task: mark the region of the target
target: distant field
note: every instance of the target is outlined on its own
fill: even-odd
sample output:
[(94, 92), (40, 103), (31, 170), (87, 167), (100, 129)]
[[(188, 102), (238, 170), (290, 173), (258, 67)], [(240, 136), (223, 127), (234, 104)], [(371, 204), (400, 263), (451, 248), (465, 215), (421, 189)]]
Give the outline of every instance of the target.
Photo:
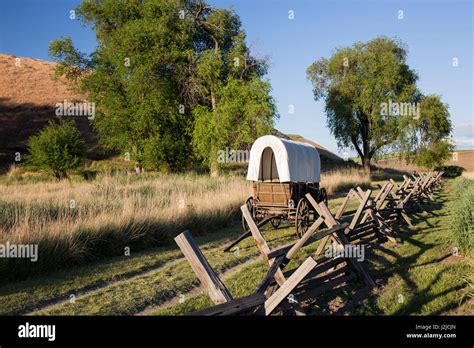
[[(463, 167), (465, 171), (470, 172), (474, 172), (474, 150), (459, 150), (453, 152), (453, 157), (450, 161), (444, 165)], [(410, 171), (417, 170), (421, 170), (416, 165), (408, 164), (404, 161), (400, 161), (399, 157), (392, 157), (390, 158), (386, 158), (375, 161), (375, 163), (378, 167), (385, 168), (396, 168), (402, 170)], [(456, 158), (457, 153), (457, 160), (453, 160)]]

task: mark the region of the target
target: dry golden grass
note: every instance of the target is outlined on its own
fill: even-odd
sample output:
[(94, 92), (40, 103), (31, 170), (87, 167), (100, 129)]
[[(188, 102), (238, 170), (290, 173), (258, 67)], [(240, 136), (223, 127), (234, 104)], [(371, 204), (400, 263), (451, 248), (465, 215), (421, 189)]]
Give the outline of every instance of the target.
[[(0, 54), (0, 149), (0, 162), (10, 163), (12, 159), (12, 154), (18, 151), (24, 155), (28, 138), (36, 133), (47, 124), (49, 120), (55, 119), (55, 107), (57, 103), (62, 103), (66, 100), (70, 101), (87, 99), (86, 97), (72, 92), (68, 87), (65, 78), (53, 79), (55, 73), (56, 63), (35, 59), (4, 54)], [(97, 148), (97, 137), (92, 130), (88, 119), (84, 117), (76, 117), (75, 121), (91, 151)], [(5, 156), (5, 161), (1, 158)]]
[(321, 186), (325, 188), (329, 194), (339, 191), (347, 191), (351, 188), (358, 186), (370, 185), (371, 180), (370, 175), (365, 172), (361, 169), (355, 168), (349, 168), (345, 169), (340, 169), (321, 173)]
[(462, 175), (464, 177), (471, 180), (474, 180), (474, 172), (470, 171), (465, 171), (467, 172), (463, 172)]
[(35, 59), (4, 54), (0, 54), (0, 93), (5, 103), (19, 105), (52, 105), (65, 99), (71, 99), (71, 94), (68, 90), (66, 82), (63, 78), (57, 81), (53, 81), (54, 72), (56, 63)]
[[(134, 250), (159, 245), (190, 227), (194, 233), (204, 233), (221, 228), (236, 217), (240, 206), (250, 194), (250, 185), (243, 178), (235, 177), (210, 178), (206, 176), (188, 175), (157, 175), (141, 177), (131, 176), (103, 176), (92, 182), (50, 182), (34, 184), (10, 185), (0, 185), (0, 242), (39, 244), (39, 263), (45, 262), (44, 267), (35, 264), (35, 269), (55, 267), (55, 263), (75, 264), (109, 255), (122, 255), (126, 246)], [(0, 267), (0, 274), (8, 268), (5, 262)], [(17, 268), (21, 274), (22, 262), (15, 262)]]
[[(239, 176), (225, 176), (217, 178), (193, 174), (128, 176), (120, 174), (115, 176), (101, 175), (93, 181), (73, 181), (26, 183), (16, 184), (11, 182), (0, 186), (0, 243), (39, 244), (39, 260), (35, 267), (23, 260), (1, 260), (0, 265), (0, 276), (18, 276), (52, 269), (85, 262), (113, 255), (123, 255), (126, 247), (135, 250), (161, 245), (171, 241), (173, 237), (186, 229), (192, 230), (194, 235), (217, 231), (241, 215), (239, 208), (251, 194), (251, 183)], [(323, 173), (321, 185), (331, 193), (370, 183), (368, 175), (355, 168)], [(12, 168), (9, 174), (13, 177), (18, 176), (17, 170)], [(8, 272), (13, 266), (17, 272)]]

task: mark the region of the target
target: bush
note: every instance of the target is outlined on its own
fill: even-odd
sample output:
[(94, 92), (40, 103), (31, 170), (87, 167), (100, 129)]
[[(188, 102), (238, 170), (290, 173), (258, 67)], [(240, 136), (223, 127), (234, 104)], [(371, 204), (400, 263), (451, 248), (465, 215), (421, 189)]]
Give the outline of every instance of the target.
[(439, 141), (422, 148), (418, 152), (415, 157), (415, 165), (426, 168), (430, 170), (438, 169), (442, 167), (444, 163), (451, 157), (451, 153), (454, 147), (449, 143), (443, 141)]
[(443, 176), (449, 178), (455, 178), (462, 175), (464, 171), (464, 168), (457, 166), (446, 166), (442, 168), (444, 172)]
[(37, 169), (46, 171), (54, 175), (58, 179), (69, 177), (67, 172), (81, 166), (85, 159), (85, 144), (73, 120), (60, 119), (59, 124), (51, 121), (39, 134), (31, 137), (28, 141), (28, 150), (30, 154), (28, 157), (28, 164)]
[(474, 250), (473, 206), (474, 208), (474, 183), (471, 181), (463, 177), (459, 177), (453, 181), (453, 194), (455, 198), (451, 207), (451, 217), (449, 225), (451, 233), (451, 238), (457, 247), (464, 252), (468, 252)]

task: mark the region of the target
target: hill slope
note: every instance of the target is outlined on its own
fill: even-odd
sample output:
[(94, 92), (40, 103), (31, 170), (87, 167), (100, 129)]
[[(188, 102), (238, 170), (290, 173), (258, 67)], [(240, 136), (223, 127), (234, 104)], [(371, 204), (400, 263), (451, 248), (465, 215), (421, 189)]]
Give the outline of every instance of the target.
[[(64, 100), (73, 101), (75, 96), (68, 88), (64, 79), (53, 80), (55, 63), (30, 58), (16, 57), (12, 55), (0, 54), (0, 154), (5, 162), (12, 162), (16, 151), (23, 153), (28, 138), (44, 126), (49, 120), (55, 117), (55, 104), (64, 102)], [(81, 132), (90, 148), (95, 148), (97, 141), (86, 117), (76, 117), (75, 119)]]

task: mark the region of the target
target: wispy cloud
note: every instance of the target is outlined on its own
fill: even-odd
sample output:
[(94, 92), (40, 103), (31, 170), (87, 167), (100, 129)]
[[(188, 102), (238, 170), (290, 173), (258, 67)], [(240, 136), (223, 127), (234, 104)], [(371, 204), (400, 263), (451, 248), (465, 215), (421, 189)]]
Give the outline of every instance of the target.
[(474, 122), (466, 122), (468, 123), (463, 123), (455, 125), (453, 135), (454, 141), (457, 149), (474, 149)]

